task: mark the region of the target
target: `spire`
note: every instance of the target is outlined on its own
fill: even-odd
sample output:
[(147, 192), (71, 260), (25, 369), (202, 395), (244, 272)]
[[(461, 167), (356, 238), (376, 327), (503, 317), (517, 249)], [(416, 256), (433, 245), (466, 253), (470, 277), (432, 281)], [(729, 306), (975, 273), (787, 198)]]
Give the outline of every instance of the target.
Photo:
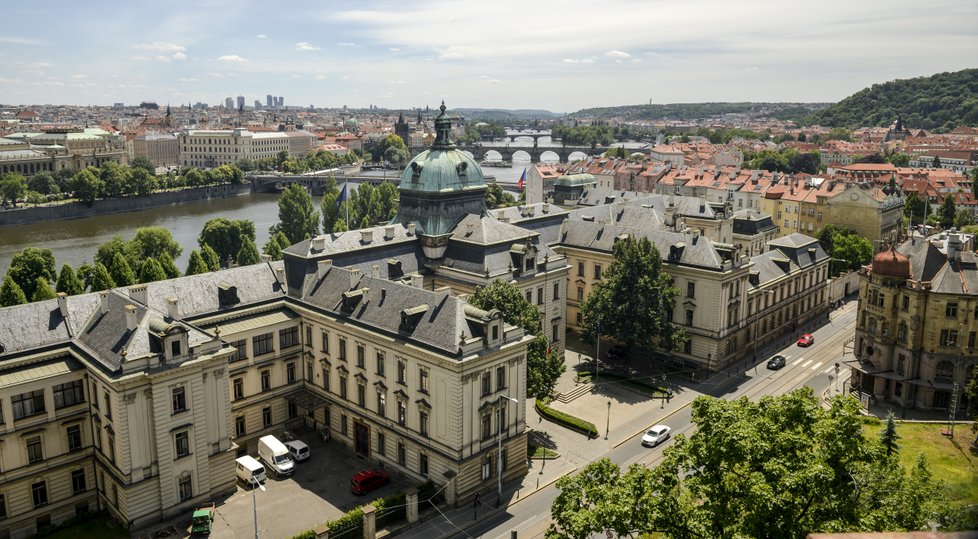
[(401, 112), (400, 111), (399, 116), (397, 123), (399, 124), (403, 124), (404, 122), (403, 112)]
[(436, 139), (432, 145), (431, 149), (454, 149), (455, 147), (450, 138), (451, 120), (446, 113), (446, 107), (443, 100), (440, 108), (441, 114), (435, 120)]

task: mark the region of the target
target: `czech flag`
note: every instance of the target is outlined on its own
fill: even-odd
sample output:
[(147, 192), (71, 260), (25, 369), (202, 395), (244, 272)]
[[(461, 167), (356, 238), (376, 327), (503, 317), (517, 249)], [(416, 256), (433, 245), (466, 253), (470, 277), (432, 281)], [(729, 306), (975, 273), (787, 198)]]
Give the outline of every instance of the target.
[(521, 176), (518, 181), (517, 185), (520, 191), (524, 190), (524, 185), (526, 178), (526, 170), (524, 167), (524, 171), (523, 171)]
[(345, 181), (344, 183), (336, 203), (339, 208), (340, 203), (348, 199), (348, 185)]

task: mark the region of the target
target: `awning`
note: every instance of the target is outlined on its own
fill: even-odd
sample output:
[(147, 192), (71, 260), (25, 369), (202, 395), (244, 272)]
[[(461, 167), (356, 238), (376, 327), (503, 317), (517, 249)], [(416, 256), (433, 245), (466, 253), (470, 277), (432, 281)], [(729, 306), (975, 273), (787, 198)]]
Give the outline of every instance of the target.
[[(909, 383), (920, 386), (929, 387), (939, 390), (946, 391), (953, 391), (953, 383), (938, 382), (931, 380), (927, 380), (918, 378), (909, 381)], [(959, 389), (963, 389), (963, 387)]]
[(329, 403), (330, 401), (325, 397), (312, 390), (304, 388), (301, 388), (284, 395), (283, 397), (305, 411), (310, 411)]
[(83, 367), (77, 361), (71, 358), (65, 358), (60, 360), (38, 364), (34, 364), (4, 372), (4, 375), (0, 379), (0, 389), (66, 374)]
[(221, 335), (225, 337), (254, 329), (258, 329), (282, 322), (286, 322), (295, 319), (300, 316), (288, 309), (281, 309), (276, 311), (263, 313), (242, 318), (238, 318), (218, 323), (213, 329), (220, 329)]

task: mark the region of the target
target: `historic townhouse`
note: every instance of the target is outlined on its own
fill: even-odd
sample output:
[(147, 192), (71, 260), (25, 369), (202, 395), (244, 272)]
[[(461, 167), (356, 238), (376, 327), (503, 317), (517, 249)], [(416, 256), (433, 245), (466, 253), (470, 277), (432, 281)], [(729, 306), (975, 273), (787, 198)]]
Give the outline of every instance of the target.
[(916, 238), (876, 255), (871, 265), (861, 269), (858, 316), (854, 347), (855, 360), (851, 361), (851, 390), (908, 408), (947, 409), (972, 376), (978, 362), (976, 339), (978, 331), (978, 270), (975, 254), (964, 249), (960, 235), (950, 234), (945, 241)]

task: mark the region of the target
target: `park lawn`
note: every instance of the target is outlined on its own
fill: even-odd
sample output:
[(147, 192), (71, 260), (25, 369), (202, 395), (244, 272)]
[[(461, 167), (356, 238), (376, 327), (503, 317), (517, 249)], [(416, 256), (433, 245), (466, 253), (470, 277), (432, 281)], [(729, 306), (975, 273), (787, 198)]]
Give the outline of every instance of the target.
[[(934, 478), (945, 482), (948, 487), (948, 498), (952, 503), (960, 505), (978, 504), (978, 451), (972, 451), (971, 443), (975, 438), (968, 423), (955, 425), (953, 440), (941, 433), (947, 430), (947, 423), (898, 423), (897, 428), (900, 464), (907, 470), (914, 464), (917, 454), (923, 453)], [(885, 423), (865, 424), (864, 433), (869, 437), (877, 438)]]
[(88, 520), (58, 531), (50, 535), (46, 535), (44, 539), (126, 539), (130, 537), (129, 532), (120, 524), (116, 521), (112, 519), (106, 514), (99, 514)]

